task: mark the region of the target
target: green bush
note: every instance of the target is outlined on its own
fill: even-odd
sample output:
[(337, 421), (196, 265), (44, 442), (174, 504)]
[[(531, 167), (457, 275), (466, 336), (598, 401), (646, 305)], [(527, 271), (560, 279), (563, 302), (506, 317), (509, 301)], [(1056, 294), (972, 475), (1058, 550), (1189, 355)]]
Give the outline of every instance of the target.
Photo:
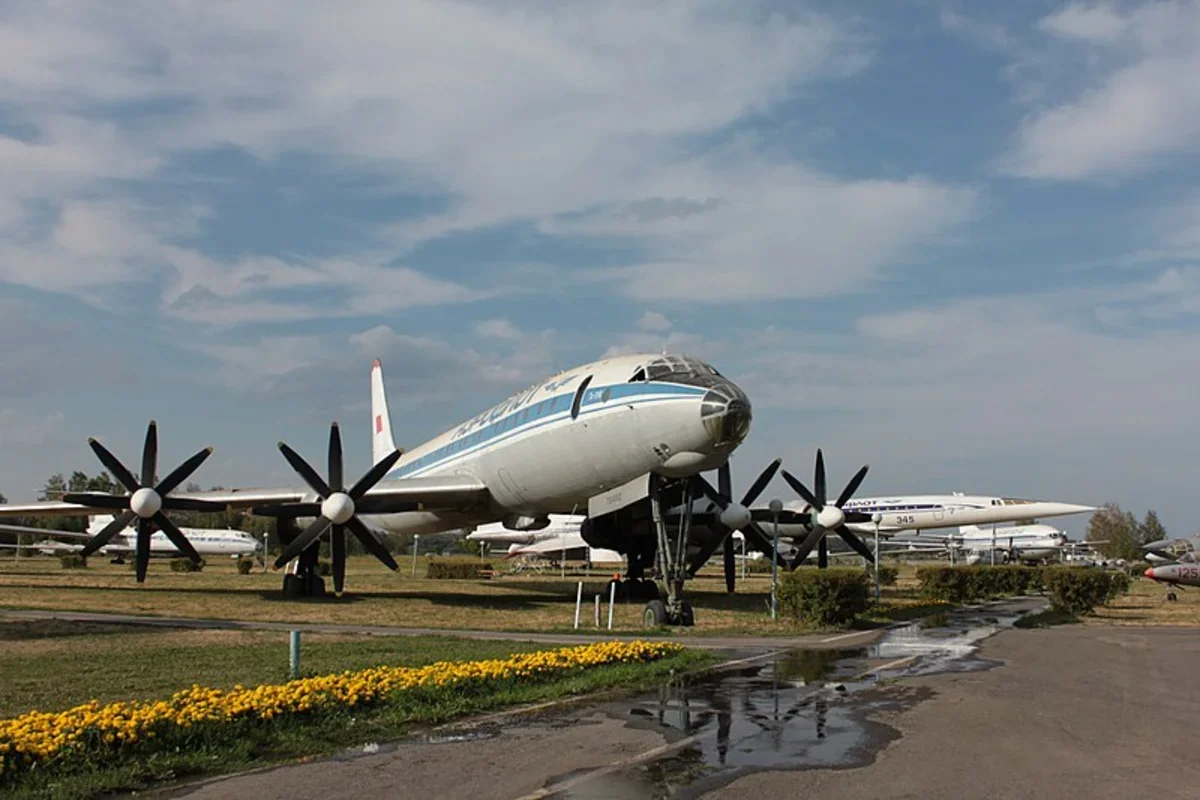
[(82, 556), (78, 553), (69, 553), (67, 554), (61, 554), (59, 558), (62, 568), (67, 569), (82, 569), (87, 567), (87, 561), (86, 557)]
[(474, 579), (482, 577), (481, 572), (493, 570), (490, 563), (474, 561), (448, 560), (449, 561), (431, 560), (427, 564), (426, 577), (436, 579)]
[(1106, 604), (1129, 589), (1130, 580), (1124, 572), (1108, 571), (1095, 567), (1053, 567), (1046, 570), (1046, 584), (1050, 594), (1051, 608), (1058, 612), (1079, 616), (1093, 614), (1096, 606)]
[(922, 598), (933, 601), (960, 604), (1001, 597), (1019, 595), (1031, 591), (1041, 591), (1044, 585), (1043, 568), (1012, 565), (994, 566), (973, 565), (975, 566), (933, 567), (919, 568), (917, 574)]
[(846, 568), (802, 569), (781, 576), (778, 599), (780, 614), (805, 623), (822, 627), (844, 627), (870, 608), (873, 589), (873, 576), (863, 570)]
[(182, 557), (179, 557), (170, 559), (170, 568), (172, 572), (200, 572), (205, 564), (203, 559), (198, 563), (194, 562), (190, 559)]
[(252, 571), (254, 564), (253, 559), (247, 558), (239, 558), (237, 562), (237, 567), (238, 573), (244, 575), (248, 574)]

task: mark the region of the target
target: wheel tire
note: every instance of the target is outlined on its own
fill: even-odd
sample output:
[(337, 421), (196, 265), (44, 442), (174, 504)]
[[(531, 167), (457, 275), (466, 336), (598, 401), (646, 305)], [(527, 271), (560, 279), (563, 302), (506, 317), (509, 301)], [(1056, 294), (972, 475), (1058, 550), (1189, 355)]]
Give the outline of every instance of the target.
[(648, 602), (645, 607), (643, 613), (643, 621), (646, 627), (661, 627), (665, 625), (667, 621), (667, 613), (665, 604), (659, 598)]
[(694, 612), (692, 607), (688, 601), (684, 600), (683, 599), (681, 607), (680, 623), (682, 626), (689, 627), (694, 626)]

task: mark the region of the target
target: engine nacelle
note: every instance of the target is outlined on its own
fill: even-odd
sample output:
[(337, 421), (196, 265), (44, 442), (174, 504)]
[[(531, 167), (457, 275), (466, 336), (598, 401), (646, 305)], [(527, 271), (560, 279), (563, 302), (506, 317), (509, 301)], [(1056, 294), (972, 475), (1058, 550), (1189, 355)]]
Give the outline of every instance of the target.
[(550, 520), (548, 516), (542, 516), (538, 517), (519, 515), (507, 515), (502, 521), (503, 526), (508, 530), (523, 531), (534, 531), (544, 529), (550, 524)]

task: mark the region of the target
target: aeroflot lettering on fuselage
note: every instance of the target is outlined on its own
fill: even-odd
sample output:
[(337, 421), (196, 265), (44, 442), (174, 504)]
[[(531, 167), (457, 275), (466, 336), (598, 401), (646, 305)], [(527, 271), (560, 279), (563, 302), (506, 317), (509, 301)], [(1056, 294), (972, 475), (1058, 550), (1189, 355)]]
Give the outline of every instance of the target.
[(572, 374), (542, 385), (536, 385), (511, 397), (505, 401), (478, 415), (460, 426), (455, 432), (453, 438), (457, 439), (512, 412), (520, 409), (531, 401), (539, 391), (550, 394), (576, 380), (578, 375)]

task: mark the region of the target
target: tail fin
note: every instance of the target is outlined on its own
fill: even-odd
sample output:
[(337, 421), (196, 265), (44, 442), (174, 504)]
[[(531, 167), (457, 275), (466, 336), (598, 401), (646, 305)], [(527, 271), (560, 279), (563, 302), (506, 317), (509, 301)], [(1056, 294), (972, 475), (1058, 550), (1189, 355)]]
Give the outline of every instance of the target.
[(393, 437), (383, 378), (382, 368), (379, 360), (375, 360), (372, 367), (371, 376), (372, 451), (373, 463), (377, 463), (396, 449)]
[(98, 533), (114, 520), (114, 515), (96, 515), (89, 517), (89, 521), (87, 533), (94, 535)]

